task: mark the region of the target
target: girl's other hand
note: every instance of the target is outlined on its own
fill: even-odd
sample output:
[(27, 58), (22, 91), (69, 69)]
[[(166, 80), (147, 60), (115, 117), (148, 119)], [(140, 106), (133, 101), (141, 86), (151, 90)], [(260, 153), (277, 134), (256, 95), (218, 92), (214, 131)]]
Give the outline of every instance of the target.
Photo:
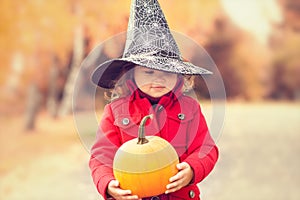
[(181, 163), (177, 164), (178, 173), (169, 179), (170, 182), (171, 183), (166, 186), (167, 189), (165, 193), (167, 194), (173, 192), (180, 190), (183, 187), (189, 184), (193, 178), (194, 174), (193, 170), (192, 169), (188, 163), (184, 162)]
[(136, 195), (132, 195), (131, 191), (129, 190), (124, 190), (119, 187), (119, 181), (115, 180), (111, 180), (108, 185), (107, 192), (110, 196), (117, 200), (142, 200)]

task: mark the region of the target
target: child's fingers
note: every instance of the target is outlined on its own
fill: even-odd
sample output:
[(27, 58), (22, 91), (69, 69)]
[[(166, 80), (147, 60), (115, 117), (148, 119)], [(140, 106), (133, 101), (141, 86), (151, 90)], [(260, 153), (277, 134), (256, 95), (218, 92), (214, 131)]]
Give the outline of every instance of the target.
[(178, 190), (187, 185), (190, 181), (192, 177), (191, 172), (191, 168), (189, 164), (185, 162), (183, 162), (176, 165), (179, 172), (168, 180), (171, 182), (167, 185), (166, 189), (167, 189), (165, 193), (169, 193), (174, 192)]
[(184, 162), (177, 164), (176, 166), (178, 170), (182, 170), (190, 167), (188, 163)]
[(183, 182), (179, 180), (174, 182), (173, 182), (167, 185), (166, 189), (167, 187), (167, 190), (165, 192), (166, 194), (174, 192), (182, 188), (183, 187), (182, 183)]
[(118, 193), (117, 197), (118, 196), (121, 198), (119, 199), (130, 200), (136, 200), (141, 199), (136, 195), (130, 195), (133, 193), (129, 190), (126, 190), (118, 189), (117, 193)]
[(171, 183), (181, 179), (183, 176), (183, 174), (180, 170), (178, 173), (169, 179), (169, 183), (170, 181)]
[(184, 177), (184, 172), (183, 174), (181, 170), (180, 172), (179, 172), (174, 176), (169, 179), (170, 183), (166, 186), (166, 193), (169, 193), (174, 192), (178, 190), (183, 187)]
[(188, 163), (184, 162), (177, 164), (176, 166), (179, 171), (179, 172), (168, 180), (171, 182), (173, 182), (179, 180), (183, 178), (185, 173), (185, 172), (182, 170), (187, 169), (190, 167)]
[(132, 192), (130, 190), (126, 190), (118, 189), (118, 194), (121, 196), (131, 195)]
[(113, 187), (119, 187), (119, 181), (117, 180), (112, 180), (109, 185)]

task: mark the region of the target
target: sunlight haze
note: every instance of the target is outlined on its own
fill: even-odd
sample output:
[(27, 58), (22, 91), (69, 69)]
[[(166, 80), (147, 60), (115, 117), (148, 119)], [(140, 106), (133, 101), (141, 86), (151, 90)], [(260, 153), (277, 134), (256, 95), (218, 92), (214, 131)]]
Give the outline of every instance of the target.
[(282, 21), (282, 14), (278, 4), (276, 0), (238, 0), (240, 1), (232, 0), (220, 0), (225, 10), (232, 20), (236, 24), (243, 29), (250, 32), (255, 35), (260, 42), (266, 43), (268, 38), (272, 31), (272, 25), (278, 23)]

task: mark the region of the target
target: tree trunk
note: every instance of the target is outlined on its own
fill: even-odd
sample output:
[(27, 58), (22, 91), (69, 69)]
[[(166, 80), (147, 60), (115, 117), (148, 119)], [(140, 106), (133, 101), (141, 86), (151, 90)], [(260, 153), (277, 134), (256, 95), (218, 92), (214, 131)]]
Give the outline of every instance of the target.
[(36, 84), (32, 83), (29, 87), (28, 90), (27, 102), (25, 114), (25, 130), (33, 130), (35, 127), (35, 123), (37, 114), (40, 107), (41, 101), (41, 94)]
[(53, 55), (52, 61), (52, 65), (50, 69), (49, 78), (48, 90), (47, 105), (47, 109), (49, 113), (52, 118), (56, 118), (57, 117), (58, 101), (58, 87), (57, 85), (59, 72), (58, 67), (58, 60), (57, 56)]
[(84, 38), (83, 27), (84, 26), (80, 25), (75, 29), (74, 35), (73, 56), (73, 58), (69, 75), (66, 83), (64, 88), (63, 97), (60, 107), (59, 111), (59, 115), (62, 116), (66, 115), (71, 113), (72, 109), (72, 99), (74, 91), (73, 91), (77, 75), (80, 69), (80, 66), (83, 59), (84, 53)]

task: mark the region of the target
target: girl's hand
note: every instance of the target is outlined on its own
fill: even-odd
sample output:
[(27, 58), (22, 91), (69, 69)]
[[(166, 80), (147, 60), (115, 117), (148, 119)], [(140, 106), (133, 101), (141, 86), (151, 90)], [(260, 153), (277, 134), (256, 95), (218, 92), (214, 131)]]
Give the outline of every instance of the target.
[(136, 195), (132, 195), (131, 191), (129, 190), (124, 190), (119, 187), (119, 181), (115, 180), (113, 180), (109, 182), (107, 190), (107, 193), (113, 197), (114, 199), (119, 200), (142, 200)]
[(177, 166), (176, 166), (179, 171), (178, 173), (169, 179), (170, 182), (171, 183), (166, 186), (167, 189), (165, 193), (167, 194), (173, 192), (177, 191), (183, 187), (189, 184), (193, 178), (194, 174), (193, 170), (192, 169), (188, 163), (184, 162), (177, 164)]

